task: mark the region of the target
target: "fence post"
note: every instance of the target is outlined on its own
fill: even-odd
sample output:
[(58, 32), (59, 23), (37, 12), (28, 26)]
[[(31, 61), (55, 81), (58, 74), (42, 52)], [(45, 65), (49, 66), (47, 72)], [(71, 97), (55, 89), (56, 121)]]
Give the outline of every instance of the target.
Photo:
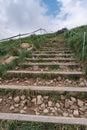
[(83, 40), (83, 44), (82, 53), (82, 63), (84, 61), (85, 51), (85, 46), (86, 36), (86, 32), (84, 32)]
[(19, 39), (21, 45), (21, 34), (19, 32)]

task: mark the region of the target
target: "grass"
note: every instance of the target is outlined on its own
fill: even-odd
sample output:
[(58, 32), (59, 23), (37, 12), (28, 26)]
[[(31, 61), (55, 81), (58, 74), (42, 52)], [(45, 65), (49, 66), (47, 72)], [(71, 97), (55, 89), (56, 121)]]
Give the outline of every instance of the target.
[[(68, 42), (68, 46), (75, 52), (76, 56), (76, 58), (80, 61), (82, 61), (82, 55), (83, 41), (83, 36), (84, 32), (87, 32), (87, 27), (87, 25), (86, 25), (84, 26), (83, 26), (72, 29), (64, 34), (64, 35)], [(86, 41), (85, 46), (84, 57), (84, 61), (87, 61), (87, 33), (86, 34)]]
[(25, 122), (13, 121), (0, 121), (0, 130), (87, 130), (87, 127), (85, 126), (71, 125), (56, 124), (50, 123), (43, 123), (31, 122), (33, 123), (29, 122)]
[[(21, 48), (21, 44), (23, 43), (27, 43), (32, 44), (34, 50), (35, 49), (40, 48), (44, 42), (45, 41), (45, 37), (44, 36), (40, 36), (33, 35), (28, 37), (22, 38), (21, 37), (21, 41), (20, 43), (20, 39), (12, 40), (7, 41), (0, 43), (0, 62), (1, 60), (0, 69), (0, 76), (3, 76), (6, 71), (9, 70), (14, 69), (16, 66), (17, 65), (20, 63), (23, 63), (24, 62), (26, 57), (32, 57), (31, 51), (29, 51), (25, 49)], [(2, 61), (3, 61), (9, 57), (10, 56), (18, 56), (18, 59), (16, 59), (7, 64), (4, 64), (3, 66)]]

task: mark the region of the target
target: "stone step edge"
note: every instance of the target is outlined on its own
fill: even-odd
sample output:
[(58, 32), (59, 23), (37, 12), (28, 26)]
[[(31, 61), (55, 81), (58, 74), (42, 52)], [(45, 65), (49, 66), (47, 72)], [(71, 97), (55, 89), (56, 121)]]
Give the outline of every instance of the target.
[(86, 73), (82, 72), (75, 72), (77, 71), (73, 72), (66, 72), (62, 71), (64, 72), (54, 71), (49, 71), (51, 72), (47, 71), (26, 71), (22, 70), (24, 71), (20, 70), (22, 71), (19, 70), (15, 71), (17, 70), (13, 70), (11, 71), (7, 71), (7, 75), (9, 73), (15, 73), (20, 74), (18, 73), (23, 74), (54, 74), (58, 75), (56, 74), (61, 75), (84, 75)]
[(11, 120), (24, 121), (35, 122), (50, 123), (68, 124), (79, 125), (85, 125), (83, 126), (87, 125), (87, 118), (78, 118), (66, 117), (62, 117), (48, 116), (32, 115), (22, 114), (18, 114), (4, 113), (0, 113), (0, 119), (3, 120)]
[(27, 86), (17, 85), (0, 85), (0, 89), (11, 89), (16, 90), (14, 89), (21, 90), (27, 90), (36, 91), (40, 91), (53, 92), (66, 92), (64, 91), (69, 92), (87, 92), (87, 87), (81, 87), (83, 88), (79, 87), (61, 87), (55, 86), (57, 87), (51, 86), (31, 86), (25, 85)]
[(33, 66), (38, 65), (44, 65), (44, 66), (46, 65), (51, 66), (49, 65), (53, 65), (66, 66), (79, 66), (79, 64), (77, 63), (60, 63), (56, 62), (50, 63), (51, 62), (45, 63), (46, 62), (42, 63), (31, 63), (33, 62), (29, 63), (30, 62), (26, 63), (26, 62), (22, 64), (18, 64), (22, 66), (23, 65), (27, 65), (25, 66), (31, 65), (35, 65)]
[(72, 54), (44, 54), (46, 53), (41, 54), (43, 53), (39, 54), (32, 53), (32, 56), (44, 56), (42, 55), (47, 56), (74, 56), (73, 52)]
[(26, 60), (38, 60), (36, 61), (40, 60), (44, 61), (45, 59), (46, 61), (48, 60), (52, 61), (50, 60), (54, 61), (52, 60), (57, 61), (55, 60), (62, 61), (75, 61), (75, 59), (73, 58), (26, 58)]
[[(50, 50), (46, 51), (48, 50), (44, 51), (43, 49), (42, 51), (38, 50), (34, 51), (31, 52), (36, 52), (38, 52), (36, 53), (41, 52), (54, 52), (56, 51)], [(61, 52), (60, 53), (64, 52), (68, 53), (66, 52), (73, 52), (70, 50), (61, 50), (55, 52)]]

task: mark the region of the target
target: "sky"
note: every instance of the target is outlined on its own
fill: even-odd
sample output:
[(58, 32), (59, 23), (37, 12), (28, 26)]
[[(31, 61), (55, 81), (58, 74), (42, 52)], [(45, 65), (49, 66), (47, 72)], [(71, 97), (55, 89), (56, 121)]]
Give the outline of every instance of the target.
[(20, 33), (24, 33), (31, 32), (40, 28), (46, 29), (48, 32), (55, 31), (59, 30), (59, 29), (67, 27), (69, 29), (78, 26), (82, 25), (87, 24), (87, 0), (0, 0), (0, 39), (15, 35)]

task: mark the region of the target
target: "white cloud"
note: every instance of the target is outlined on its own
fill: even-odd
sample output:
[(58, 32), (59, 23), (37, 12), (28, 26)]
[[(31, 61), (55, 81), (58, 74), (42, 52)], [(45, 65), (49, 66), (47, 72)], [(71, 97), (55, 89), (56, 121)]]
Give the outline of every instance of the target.
[(87, 16), (86, 18), (87, 10), (87, 0), (58, 0), (56, 1), (61, 2), (62, 5), (60, 13), (56, 16), (55, 20), (53, 21), (54, 25), (59, 25), (60, 29), (62, 27), (66, 27), (71, 28), (77, 26), (84, 25), (82, 24), (87, 24)]
[(42, 0), (6, 0), (0, 0), (0, 39), (6, 37), (14, 35), (20, 33), (30, 32), (40, 28), (44, 28), (48, 30), (52, 30), (55, 31), (63, 27), (67, 27), (70, 28), (84, 24), (87, 24), (87, 16), (86, 18), (87, 10), (87, 0), (56, 0), (61, 3), (60, 12), (59, 11), (55, 18), (51, 16), (46, 16), (47, 6), (41, 4)]
[(41, 5), (40, 2), (42, 1), (38, 0), (25, 0), (27, 1), (21, 0), (0, 0), (0, 21), (1, 35), (0, 37), (5, 37), (13, 35), (20, 33), (30, 32), (36, 30), (34, 29), (45, 28), (48, 26), (50, 20), (48, 19), (50, 18), (45, 15), (47, 9), (46, 8), (46, 7)]

